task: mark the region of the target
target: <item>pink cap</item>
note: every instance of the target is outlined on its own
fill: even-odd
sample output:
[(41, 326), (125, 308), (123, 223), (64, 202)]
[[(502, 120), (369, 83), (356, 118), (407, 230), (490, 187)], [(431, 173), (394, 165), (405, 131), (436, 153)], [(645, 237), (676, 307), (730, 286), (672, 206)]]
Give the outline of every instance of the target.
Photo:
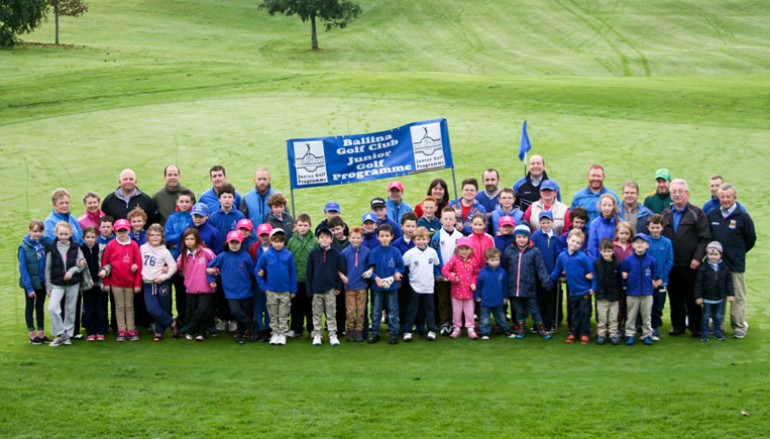
[(505, 215), (507, 216), (503, 216), (500, 218), (498, 223), (499, 227), (506, 226), (515, 226), (515, 221), (512, 216)]
[(243, 219), (242, 219), (237, 222), (236, 229), (243, 228), (249, 230), (247, 231), (252, 231), (253, 229), (253, 224), (251, 220), (245, 218)]
[(394, 189), (398, 189), (400, 192), (404, 192), (404, 188), (402, 183), (398, 181), (390, 182), (387, 188), (389, 192), (390, 190)]
[(273, 228), (272, 227), (269, 223), (262, 223), (264, 224), (260, 224), (257, 228), (257, 236), (260, 236), (265, 234), (270, 235), (270, 232), (271, 234)]
[(116, 231), (121, 230), (129, 230), (131, 229), (130, 222), (126, 219), (117, 219), (119, 220), (115, 221), (114, 226), (113, 226)]
[(226, 243), (227, 242), (236, 241), (240, 243), (243, 241), (243, 237), (241, 233), (237, 231), (230, 231), (227, 235)]
[(472, 248), (472, 240), (468, 237), (463, 237), (459, 239), (458, 239), (456, 243), (457, 248), (458, 247), (463, 246), (468, 246), (466, 247)]

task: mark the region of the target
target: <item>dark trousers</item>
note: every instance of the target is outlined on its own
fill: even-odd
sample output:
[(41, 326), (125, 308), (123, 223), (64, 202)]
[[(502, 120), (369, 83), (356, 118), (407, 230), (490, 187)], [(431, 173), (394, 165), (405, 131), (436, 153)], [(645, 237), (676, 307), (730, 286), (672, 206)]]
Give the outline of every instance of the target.
[(336, 294), (336, 312), (337, 334), (340, 335), (344, 334), (346, 330), (346, 310), (345, 291), (343, 288), (337, 296)]
[[(683, 331), (687, 326), (693, 334), (699, 334), (701, 330), (702, 314), (702, 308), (695, 303), (694, 294), (694, 284), (696, 271), (690, 269), (688, 266), (675, 267), (670, 272), (668, 287), (671, 323), (673, 331)], [(688, 324), (686, 326), (686, 316)]]
[(174, 296), (175, 308), (178, 320), (184, 326), (187, 322), (187, 313), (186, 300), (187, 296), (186, 292), (186, 288), (184, 284), (184, 277), (178, 272), (172, 276), (171, 281), (174, 291)]
[(163, 334), (166, 328), (170, 327), (173, 323), (173, 319), (171, 307), (171, 289), (170, 282), (167, 281), (160, 284), (148, 283), (143, 283), (143, 293), (145, 297), (145, 302), (148, 314), (153, 318), (155, 323), (154, 328), (155, 333)]
[[(36, 298), (30, 298), (25, 291), (25, 318), (28, 331), (31, 332), (36, 330), (40, 331), (44, 330), (45, 314), (45, 304), (46, 292), (43, 288), (35, 291)], [(35, 326), (35, 321), (37, 322), (37, 326)]]
[(188, 317), (187, 325), (189, 334), (194, 335), (204, 335), (213, 325), (213, 319), (212, 304), (213, 294), (189, 294), (185, 300), (187, 308), (185, 313)]
[(584, 296), (570, 296), (569, 299), (571, 321), (570, 322), (570, 333), (579, 336), (590, 336), (591, 303), (591, 295), (586, 295)]
[(435, 316), (434, 299), (433, 294), (420, 294), (410, 290), (409, 300), (407, 304), (407, 311), (405, 317), (405, 323), (403, 327), (404, 332), (412, 332), (412, 328), (415, 323), (419, 310), (424, 311), (425, 317), (429, 331), (435, 331)]
[(217, 286), (214, 295), (214, 308), (216, 317), (222, 321), (226, 322), (230, 320), (235, 320), (231, 315), (231, 309), (229, 305), (229, 301), (225, 298), (223, 289), (222, 284), (221, 277), (217, 275), (216, 282)]
[(545, 289), (539, 284), (537, 284), (538, 303), (542, 319), (545, 326), (549, 329), (555, 329), (558, 318), (558, 309), (557, 311), (558, 301), (557, 292), (561, 284), (556, 284), (554, 288), (549, 290)]
[(133, 300), (134, 304), (134, 314), (135, 324), (137, 327), (137, 329), (142, 328), (147, 328), (153, 320), (149, 313), (147, 311), (144, 294), (134, 294)]
[(405, 329), (406, 317), (408, 311), (409, 305), (411, 298), (410, 296), (412, 292), (408, 279), (404, 277), (398, 290), (398, 301), (400, 329), (400, 334), (411, 329), (411, 327)]
[(108, 297), (110, 312), (109, 326), (113, 333), (117, 333), (117, 321), (116, 317), (117, 315), (116, 308), (116, 304), (114, 295), (111, 290), (108, 293)]
[(243, 336), (247, 330), (249, 330), (251, 326), (251, 320), (249, 316), (252, 308), (252, 298), (246, 298), (244, 299), (228, 299), (227, 301), (230, 311), (231, 319), (237, 321), (237, 334)]
[(87, 335), (105, 335), (107, 330), (108, 323), (107, 316), (107, 305), (109, 293), (102, 291), (99, 287), (95, 287), (90, 290), (83, 292), (83, 314), (82, 319)]
[(298, 282), (298, 291), (294, 298), (291, 301), (291, 308), (290, 312), (291, 318), (291, 324), (290, 329), (300, 336), (306, 328), (308, 333), (311, 333), (313, 329), (311, 299), (307, 294), (305, 281), (302, 282)]
[(452, 325), (452, 314), (451, 291), (450, 281), (437, 281), (435, 285), (434, 296), (434, 303), (438, 313), (437, 317), (438, 319), (436, 323), (438, 325), (442, 325), (446, 324), (450, 326)]

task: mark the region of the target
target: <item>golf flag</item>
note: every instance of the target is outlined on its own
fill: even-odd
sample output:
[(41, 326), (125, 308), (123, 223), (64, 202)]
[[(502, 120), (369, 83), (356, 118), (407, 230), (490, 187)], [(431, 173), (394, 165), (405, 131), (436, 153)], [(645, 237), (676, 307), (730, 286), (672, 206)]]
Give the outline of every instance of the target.
[(524, 161), (526, 155), (531, 148), (531, 144), (527, 132), (527, 124), (526, 119), (523, 123), (522, 131), (518, 156), (520, 161)]

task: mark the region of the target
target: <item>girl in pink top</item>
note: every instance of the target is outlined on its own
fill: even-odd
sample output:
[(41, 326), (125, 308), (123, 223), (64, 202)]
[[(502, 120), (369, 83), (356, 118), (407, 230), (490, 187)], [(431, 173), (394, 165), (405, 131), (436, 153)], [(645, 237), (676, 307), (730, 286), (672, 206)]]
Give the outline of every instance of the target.
[(178, 269), (184, 278), (187, 297), (187, 314), (188, 318), (186, 336), (187, 340), (205, 341), (206, 332), (213, 324), (212, 302), (213, 292), (207, 279), (206, 269), (209, 262), (216, 258), (216, 254), (204, 245), (197, 229), (192, 227), (184, 231), (181, 239), (183, 247), (177, 260)]
[(474, 328), (474, 293), (479, 269), (473, 254), (474, 250), (471, 246), (471, 238), (463, 237), (458, 240), (454, 255), (447, 264), (442, 267), (441, 274), (451, 282), (451, 298), (453, 313), (453, 331), (450, 335), (454, 340), (461, 335), (462, 317), (465, 316), (465, 325), (468, 337), (472, 339), (478, 338)]
[(490, 235), (486, 233), (487, 225), (487, 219), (485, 214), (477, 213), (471, 217), (471, 224), (472, 232), (468, 237), (470, 240), (470, 245), (473, 250), (473, 256), (479, 271), (487, 264), (484, 257), (487, 249), (494, 247), (494, 238)]

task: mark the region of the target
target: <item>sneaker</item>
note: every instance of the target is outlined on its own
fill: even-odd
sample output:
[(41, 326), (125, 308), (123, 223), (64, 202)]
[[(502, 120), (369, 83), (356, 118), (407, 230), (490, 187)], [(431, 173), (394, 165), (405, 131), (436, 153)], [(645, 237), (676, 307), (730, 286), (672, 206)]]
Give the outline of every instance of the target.
[(179, 338), (180, 334), (180, 324), (177, 318), (176, 319), (172, 320), (171, 331), (172, 329), (172, 337), (175, 339)]
[(551, 334), (547, 331), (545, 326), (543, 323), (539, 323), (538, 325), (537, 323), (537, 330), (539, 334), (543, 339), (548, 340), (552, 338), (552, 334)]
[(453, 330), (452, 327), (446, 324), (442, 325), (439, 331), (442, 336), (450, 336)]
[(606, 342), (606, 338), (603, 336), (598, 336), (596, 340), (596, 344), (599, 345), (604, 345)]
[(197, 342), (201, 342), (205, 340), (205, 337), (202, 335), (198, 335), (195, 337), (195, 341)]
[(569, 334), (565, 341), (567, 343), (573, 343), (576, 341), (576, 337), (575, 334)]
[(468, 331), (468, 338), (472, 339), (470, 340), (475, 340), (479, 338), (476, 332), (472, 329), (471, 329), (469, 330)]
[(227, 322), (219, 320), (216, 324), (216, 328), (217, 332), (223, 332), (226, 330)]
[(63, 341), (62, 343), (65, 345), (72, 345), (72, 339), (69, 337), (62, 337)]
[(245, 344), (245, 340), (243, 336), (244, 335), (238, 334), (235, 336), (235, 340), (237, 344), (241, 345)]
[(101, 334), (97, 334), (96, 336), (96, 340), (97, 342), (101, 342), (105, 341), (105, 336)]
[(397, 335), (395, 335), (391, 334), (389, 337), (389, 344), (394, 345), (398, 343), (398, 339)]
[(746, 335), (745, 334), (744, 332), (737, 330), (734, 333), (733, 338), (738, 339), (744, 339)]
[(450, 338), (455, 339), (459, 338), (461, 334), (461, 330), (459, 329), (454, 329), (450, 335)]
[(717, 334), (719, 335), (715, 335), (715, 338), (719, 341), (724, 341), (727, 339), (721, 334)]
[(412, 340), (412, 333), (410, 332), (405, 332), (403, 337), (403, 341), (406, 342), (411, 342)]
[(312, 345), (315, 346), (321, 346), (322, 344), (322, 338), (320, 334), (313, 336)]
[(42, 336), (41, 339), (44, 344), (48, 344), (54, 341), (46, 336)]
[(489, 340), (490, 338), (491, 337), (487, 334), (485, 334), (480, 337), (481, 340)]
[(628, 336), (626, 340), (626, 345), (629, 346), (634, 345), (635, 341), (635, 337), (633, 336)]
[(380, 342), (380, 336), (381, 335), (372, 333), (367, 340), (367, 343), (372, 344), (377, 343), (379, 340)]
[(278, 335), (275, 333), (273, 333), (270, 338), (269, 343), (269, 345), (277, 345), (278, 343)]
[(92, 342), (96, 341), (96, 336), (94, 335), (88, 335), (86, 339), (87, 342)]
[(64, 342), (64, 340), (60, 337), (58, 336), (54, 338), (49, 345), (51, 347), (57, 347), (63, 344)]
[(330, 336), (329, 337), (329, 342), (331, 346), (339, 346), (340, 344), (340, 342), (337, 336), (336, 335), (332, 335)]
[(429, 331), (427, 335), (427, 339), (430, 341), (435, 341), (436, 339), (436, 333), (433, 331)]
[(653, 331), (652, 336), (652, 340), (655, 341), (660, 341), (660, 335), (658, 330), (657, 329)]
[(235, 321), (229, 321), (228, 330), (229, 332), (233, 333), (237, 332), (237, 322)]
[(590, 338), (591, 337), (583, 335), (585, 336), (581, 336), (581, 342), (580, 340), (581, 345), (588, 345), (590, 341)]
[(287, 341), (287, 339), (286, 335), (279, 335), (278, 338), (278, 345), (286, 345)]
[(130, 341), (137, 341), (140, 339), (137, 331), (133, 330), (128, 332), (128, 337)]
[(610, 340), (611, 344), (614, 345), (618, 345), (620, 343), (620, 339), (617, 337), (611, 337)]
[(301, 333), (299, 333), (293, 330), (291, 330), (286, 333), (286, 337), (291, 338), (296, 338), (301, 336)]
[(701, 339), (702, 342), (709, 342), (710, 340), (708, 336), (702, 336)]
[(40, 337), (34, 336), (36, 337), (30, 337), (29, 340), (30, 344), (35, 345), (42, 345), (43, 343), (42, 339)]
[(355, 342), (355, 331), (351, 330), (348, 330), (346, 333), (346, 338), (347, 342)]
[(126, 341), (127, 333), (126, 331), (120, 330), (118, 332), (118, 336), (116, 337), (116, 341), (118, 342), (122, 342)]
[(185, 334), (185, 336), (186, 340), (190, 340), (191, 341), (195, 339), (195, 338), (192, 334), (189, 333)]
[(83, 334), (81, 333), (76, 333), (72, 338), (72, 339), (79, 340), (83, 339)]
[(509, 332), (505, 334), (508, 338), (515, 339), (516, 337), (516, 333), (514, 332)]
[(159, 333), (155, 333), (153, 337), (153, 342), (159, 342), (163, 340), (163, 335)]
[(643, 341), (644, 344), (649, 346), (653, 344), (652, 338), (650, 337), (645, 337), (644, 336)]

